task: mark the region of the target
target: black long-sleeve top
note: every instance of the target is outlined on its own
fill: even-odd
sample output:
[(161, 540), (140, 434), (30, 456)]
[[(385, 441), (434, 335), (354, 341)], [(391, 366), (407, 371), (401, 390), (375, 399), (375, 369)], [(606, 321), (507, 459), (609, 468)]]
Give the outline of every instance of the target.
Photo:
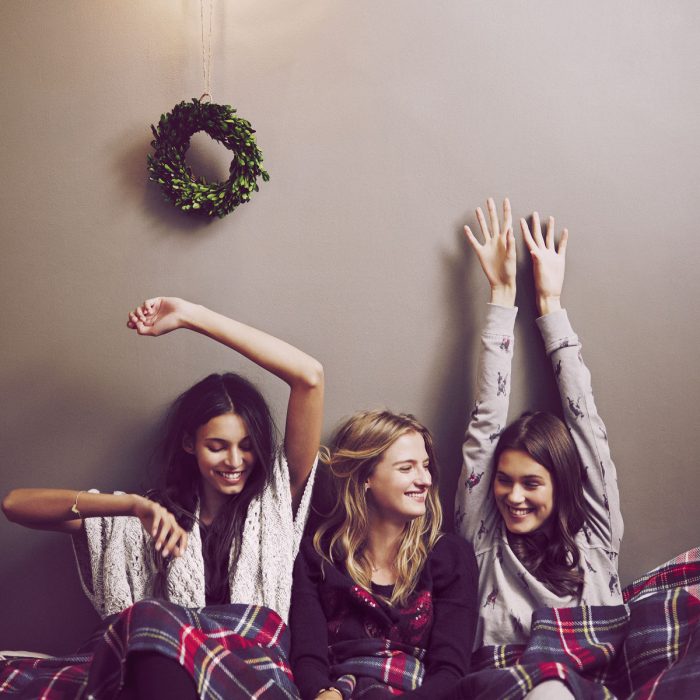
[[(315, 698), (319, 691), (334, 685), (329, 668), (345, 650), (366, 646), (367, 640), (385, 640), (411, 648), (425, 648), (425, 675), (422, 687), (404, 694), (405, 698), (423, 698), (434, 700), (450, 689), (468, 671), (478, 612), (478, 571), (473, 549), (468, 542), (452, 534), (444, 534), (435, 545), (419, 577), (417, 586), (405, 607), (393, 607), (376, 595), (372, 595), (356, 584), (342, 566), (332, 566), (318, 555), (310, 538), (303, 540), (295, 565), (289, 628), (292, 636), (291, 662), (296, 683), (304, 700)], [(374, 587), (374, 593), (387, 594), (386, 587)]]

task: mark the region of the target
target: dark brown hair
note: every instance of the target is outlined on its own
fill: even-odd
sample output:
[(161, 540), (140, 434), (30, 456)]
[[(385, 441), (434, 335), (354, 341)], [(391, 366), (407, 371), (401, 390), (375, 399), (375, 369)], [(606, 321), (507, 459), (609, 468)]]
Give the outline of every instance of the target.
[[(247, 425), (255, 456), (255, 465), (240, 494), (232, 495), (208, 528), (206, 540), (203, 545), (207, 559), (213, 562), (212, 579), (206, 581), (207, 595), (219, 600), (228, 592), (229, 560), (235, 562), (239, 554), (245, 520), (249, 504), (261, 492), (270, 479), (275, 449), (275, 428), (268, 406), (257, 388), (244, 378), (234, 373), (211, 374), (181, 394), (172, 404), (166, 417), (164, 431), (157, 458), (161, 472), (161, 486), (148, 493), (148, 497), (158, 502), (172, 512), (181, 527), (189, 532), (196, 526), (195, 513), (199, 497), (200, 473), (195, 456), (184, 450), (183, 443), (185, 439), (194, 439), (198, 428), (217, 416), (232, 412), (239, 416)], [(154, 583), (153, 596), (166, 598), (166, 579), (168, 564), (154, 549), (153, 555), (157, 570)]]
[(502, 432), (494, 456), (494, 479), (500, 457), (505, 450), (519, 450), (526, 453), (550, 472), (553, 484), (553, 510), (549, 519), (550, 527), (539, 529), (524, 535), (508, 533), (509, 543), (526, 569), (558, 596), (580, 594), (583, 582), (583, 574), (580, 567), (580, 555), (574, 536), (583, 527), (587, 514), (583, 491), (584, 471), (572, 437), (563, 421), (555, 415), (545, 412), (526, 412)]

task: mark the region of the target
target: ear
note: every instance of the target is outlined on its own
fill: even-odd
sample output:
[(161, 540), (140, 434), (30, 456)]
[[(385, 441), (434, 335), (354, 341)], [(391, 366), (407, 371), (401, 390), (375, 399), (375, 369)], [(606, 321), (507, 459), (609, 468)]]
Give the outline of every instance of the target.
[(185, 435), (182, 441), (182, 447), (184, 451), (190, 454), (194, 454), (195, 450), (194, 446), (194, 442), (191, 436)]

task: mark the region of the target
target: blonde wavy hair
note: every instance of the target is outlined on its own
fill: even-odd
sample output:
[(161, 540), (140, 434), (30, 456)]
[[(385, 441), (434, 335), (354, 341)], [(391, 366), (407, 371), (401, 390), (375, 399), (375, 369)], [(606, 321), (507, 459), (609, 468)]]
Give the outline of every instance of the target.
[(365, 589), (371, 591), (372, 566), (365, 553), (370, 525), (370, 516), (366, 496), (365, 483), (388, 448), (402, 435), (414, 432), (422, 436), (429, 459), (432, 483), (428, 491), (425, 514), (407, 523), (395, 565), (396, 580), (392, 594), (388, 601), (391, 605), (406, 605), (430, 552), (441, 535), (442, 515), (437, 486), (437, 468), (432, 437), (429, 431), (410, 414), (395, 414), (386, 410), (373, 410), (356, 413), (340, 426), (335, 435), (330, 450), (322, 458), (332, 475), (337, 493), (337, 500), (328, 518), (317, 530), (313, 539), (314, 548), (323, 559), (332, 564), (342, 562), (353, 580)]

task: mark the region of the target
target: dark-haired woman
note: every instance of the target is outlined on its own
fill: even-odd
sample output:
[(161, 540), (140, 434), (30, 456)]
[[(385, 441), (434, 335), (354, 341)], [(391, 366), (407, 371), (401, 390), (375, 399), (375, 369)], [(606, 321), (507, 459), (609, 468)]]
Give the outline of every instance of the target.
[[(494, 201), (488, 200), (489, 224), (479, 208), (476, 214), (485, 240), (481, 244), (467, 227), (466, 234), (491, 285), (491, 300), (481, 341), (476, 398), (463, 448), (464, 462), (456, 503), (457, 530), (474, 545), (480, 573), (480, 611), (475, 646), (525, 643), (529, 636), (532, 611), (538, 608), (620, 604), (622, 600), (617, 569), (619, 549), (623, 531), (615, 469), (610, 456), (605, 428), (595, 408), (589, 373), (581, 358), (580, 345), (559, 302), (564, 279), (567, 230), (555, 247), (553, 218), (549, 219), (544, 236), (537, 213), (533, 214), (532, 234), (523, 218), (520, 222), (523, 236), (532, 258), (536, 298), (540, 317), (536, 320), (558, 384), (566, 425), (554, 415), (540, 412), (526, 414), (506, 429), (513, 345), (516, 259), (509, 200), (504, 201), (504, 222), (500, 225)], [(555, 691), (567, 695), (563, 686)]]
[(322, 422), (323, 394), (323, 369), (316, 360), (277, 338), (179, 298), (160, 297), (149, 299), (129, 314), (128, 327), (145, 336), (159, 336), (178, 329), (189, 329), (228, 346), (286, 382), (290, 388), (283, 447), (277, 446), (271, 414), (261, 394), (246, 380), (234, 374), (211, 375), (184, 392), (172, 405), (162, 446), (162, 485), (147, 495), (48, 489), (18, 489), (5, 496), (2, 509), (10, 520), (32, 528), (61, 531), (72, 535), (84, 589), (102, 617), (118, 613), (146, 597), (157, 597), (189, 609), (237, 602), (268, 607), (286, 621), (289, 610), (293, 563), (307, 516)]

